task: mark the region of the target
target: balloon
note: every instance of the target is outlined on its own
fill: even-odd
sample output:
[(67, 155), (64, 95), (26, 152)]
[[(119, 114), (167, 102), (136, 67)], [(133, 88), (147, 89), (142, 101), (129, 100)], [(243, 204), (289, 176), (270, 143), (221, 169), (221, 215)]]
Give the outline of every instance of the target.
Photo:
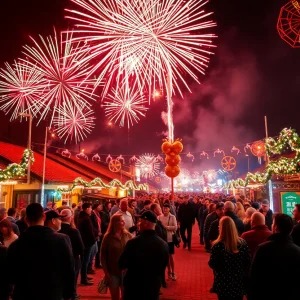
[(175, 155), (173, 156), (167, 155), (165, 159), (166, 164), (172, 166), (176, 166), (180, 163), (181, 159), (179, 155)]
[(172, 148), (175, 153), (178, 154), (182, 152), (183, 150), (183, 144), (178, 140), (176, 141), (172, 144)]
[(161, 149), (164, 154), (169, 154), (172, 150), (172, 144), (170, 142), (166, 141), (162, 144)]
[(177, 166), (171, 166), (167, 165), (165, 169), (165, 173), (168, 177), (173, 178), (177, 177), (180, 173), (180, 168)]

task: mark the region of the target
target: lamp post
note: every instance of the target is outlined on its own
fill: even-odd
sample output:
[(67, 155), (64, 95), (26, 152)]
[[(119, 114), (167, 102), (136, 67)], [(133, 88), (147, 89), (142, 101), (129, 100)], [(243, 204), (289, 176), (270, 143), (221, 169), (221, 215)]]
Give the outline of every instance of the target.
[[(52, 130), (51, 129), (50, 127), (46, 127), (45, 132), (44, 152), (43, 159), (43, 166), (42, 181), (41, 198), (41, 204), (44, 206), (46, 206), (45, 199), (45, 181), (46, 163), (47, 150), (48, 136), (48, 131)], [(53, 133), (51, 133), (51, 137), (55, 137), (55, 134)]]
[[(31, 142), (32, 126), (32, 114), (22, 113), (20, 113), (19, 116), (24, 117), (29, 117), (29, 126), (28, 139), (28, 143), (27, 147), (31, 152)], [(27, 178), (27, 184), (30, 184), (30, 179), (31, 163), (31, 159), (28, 160)]]

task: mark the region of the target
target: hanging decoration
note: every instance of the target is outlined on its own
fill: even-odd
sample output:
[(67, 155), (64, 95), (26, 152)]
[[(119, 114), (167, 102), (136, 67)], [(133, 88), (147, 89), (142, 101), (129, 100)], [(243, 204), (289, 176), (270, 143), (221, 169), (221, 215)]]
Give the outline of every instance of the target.
[(300, 138), (294, 129), (288, 129), (286, 128), (281, 131), (277, 140), (270, 138), (266, 139), (266, 144), (260, 141), (263, 145), (267, 152), (269, 156), (274, 155), (280, 155), (286, 150), (290, 148), (292, 151), (296, 152), (294, 158), (289, 158), (281, 156), (280, 158), (275, 160), (271, 160), (266, 167), (264, 172), (260, 173), (258, 172), (254, 174), (248, 173), (245, 180), (239, 178), (236, 180), (229, 181), (225, 188), (229, 188), (246, 187), (250, 183), (266, 184), (272, 177), (274, 175), (280, 176), (291, 175), (300, 173)]
[(194, 156), (194, 155), (189, 152), (188, 153), (186, 156), (190, 158), (191, 158), (192, 162), (193, 162), (195, 157)]
[(68, 193), (72, 191), (76, 186), (81, 185), (85, 187), (89, 187), (98, 186), (102, 188), (107, 188), (109, 189), (113, 187), (119, 187), (123, 189), (141, 190), (148, 191), (149, 189), (148, 185), (146, 184), (141, 184), (137, 185), (134, 181), (131, 180), (127, 181), (123, 184), (118, 180), (117, 179), (113, 179), (112, 181), (107, 184), (104, 183), (102, 179), (98, 177), (89, 182), (86, 181), (80, 177), (79, 177), (74, 180), (74, 181), (71, 187), (66, 189), (64, 188), (59, 188), (56, 190), (60, 193)]
[(292, 47), (295, 48), (300, 48), (300, 42), (299, 38), (300, 34), (300, 6), (299, 1), (295, 0), (291, 0), (281, 8), (280, 13), (278, 18), (277, 27), (278, 32), (281, 38)]
[(247, 153), (248, 148), (251, 152), (251, 146), (248, 142), (244, 148), (244, 152)]
[(152, 154), (144, 154), (139, 157), (136, 162), (136, 167), (140, 169), (140, 176), (147, 179), (152, 178), (159, 172), (159, 166), (160, 166), (159, 162), (156, 161), (156, 157)]
[(224, 150), (220, 150), (219, 148), (215, 151), (214, 152), (214, 156), (215, 158), (216, 154), (223, 154), (221, 155), (225, 156), (225, 154)]
[(238, 155), (241, 153), (240, 149), (234, 146), (233, 146), (231, 150), (231, 152), (236, 152), (237, 156)]
[(122, 160), (122, 164), (125, 164), (125, 160), (123, 156), (121, 155), (119, 155), (116, 159), (116, 160), (121, 162)]
[(116, 159), (112, 159), (111, 161), (110, 159), (108, 166), (110, 171), (113, 172), (119, 172), (121, 170), (121, 166), (122, 166), (120, 161)]
[(95, 161), (100, 162), (101, 160), (101, 159), (98, 153), (96, 154), (92, 157), (92, 161)]
[(200, 160), (202, 156), (207, 158), (208, 160), (209, 158), (209, 156), (207, 152), (203, 151), (200, 153)]
[(133, 156), (129, 159), (129, 161), (132, 165), (133, 164), (137, 161), (137, 157), (135, 155)]
[(88, 157), (84, 152), (84, 150), (82, 150), (78, 155), (77, 153), (76, 157), (78, 160), (82, 159), (88, 161), (89, 160)]
[(224, 156), (221, 161), (221, 165), (225, 171), (233, 171), (231, 170), (235, 169), (236, 165), (236, 159), (235, 161), (234, 157), (230, 156)]
[(70, 153), (68, 149), (65, 149), (65, 150), (61, 152), (61, 155), (64, 157), (70, 158), (71, 156), (71, 151)]
[(261, 157), (265, 156), (266, 154), (266, 147), (264, 142), (262, 141), (255, 141), (251, 146), (251, 151), (253, 155), (258, 157), (258, 160), (261, 165)]
[(113, 159), (110, 154), (109, 154), (106, 159), (106, 163), (109, 163), (112, 159), (113, 161)]
[(181, 161), (181, 158), (179, 154), (182, 152), (183, 148), (183, 143), (182, 145), (181, 139), (177, 139), (172, 143), (165, 139), (161, 147), (163, 153), (166, 154), (165, 161), (167, 165), (165, 168), (165, 173), (169, 178), (173, 178), (177, 177), (180, 173), (180, 169), (178, 165)]
[(20, 178), (24, 176), (28, 167), (29, 159), (32, 165), (34, 162), (33, 150), (25, 149), (22, 156), (21, 160), (19, 164), (15, 163), (10, 164), (6, 169), (2, 170), (0, 170), (0, 181), (4, 181), (9, 180), (16, 177)]

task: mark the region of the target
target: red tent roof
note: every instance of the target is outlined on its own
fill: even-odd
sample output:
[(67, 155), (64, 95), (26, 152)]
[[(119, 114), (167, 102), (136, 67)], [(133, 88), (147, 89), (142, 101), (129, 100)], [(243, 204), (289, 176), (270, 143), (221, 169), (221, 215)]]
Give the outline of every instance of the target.
[[(45, 179), (46, 183), (72, 183), (76, 177), (81, 177), (85, 180), (89, 181), (93, 179), (85, 174), (78, 172), (72, 170), (48, 158), (46, 160), (46, 170)], [(23, 147), (7, 143), (0, 142), (0, 157), (4, 158), (4, 159), (13, 163), (19, 163), (22, 157), (24, 151)], [(34, 152), (34, 157), (35, 161), (31, 168), (32, 173), (42, 179), (43, 165), (43, 155)]]

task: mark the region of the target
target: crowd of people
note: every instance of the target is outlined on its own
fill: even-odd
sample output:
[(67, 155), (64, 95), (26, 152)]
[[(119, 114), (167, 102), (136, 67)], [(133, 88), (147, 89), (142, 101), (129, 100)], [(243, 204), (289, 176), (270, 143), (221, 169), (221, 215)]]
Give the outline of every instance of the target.
[(176, 247), (179, 247), (178, 232), (180, 232), (182, 248), (192, 252), (192, 230), (199, 230), (199, 242), (210, 255), (208, 263), (214, 273), (214, 282), (210, 292), (216, 293), (220, 300), (242, 300), (245, 295), (251, 300), (274, 299), (297, 300), (300, 296), (297, 273), (300, 262), (300, 205), (296, 203), (293, 214), (294, 219), (284, 214), (273, 214), (267, 199), (253, 202), (239, 195), (229, 196), (218, 194), (175, 194), (173, 199), (170, 194), (145, 194), (131, 198), (118, 199), (115, 203), (108, 201), (94, 204), (80, 202), (69, 207), (65, 200), (58, 209), (56, 203), (48, 202), (44, 209), (39, 203), (32, 203), (19, 212), (14, 208), (0, 208), (0, 299), (30, 300), (71, 300), (80, 299), (77, 289), (78, 284), (97, 288), (93, 278), (96, 268), (103, 268), (104, 280), (109, 289), (112, 300), (158, 300), (159, 296), (168, 285), (166, 278), (171, 281), (177, 281), (175, 258)]

